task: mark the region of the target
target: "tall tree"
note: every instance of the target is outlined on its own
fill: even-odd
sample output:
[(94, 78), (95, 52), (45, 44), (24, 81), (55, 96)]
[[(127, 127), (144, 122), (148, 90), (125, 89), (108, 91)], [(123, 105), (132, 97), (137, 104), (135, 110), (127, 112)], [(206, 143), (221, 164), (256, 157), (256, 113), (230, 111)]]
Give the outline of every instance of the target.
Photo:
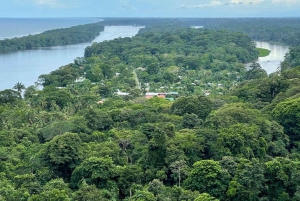
[(18, 82), (14, 85), (13, 89), (16, 89), (21, 95), (22, 90), (25, 89), (25, 85), (20, 82)]
[(194, 163), (194, 164), (190, 173), (188, 177), (184, 182), (184, 186), (188, 189), (193, 190), (197, 190), (201, 193), (208, 193), (213, 196), (217, 198), (223, 198), (228, 185), (229, 179), (229, 174), (228, 172), (223, 170), (220, 165), (219, 162), (211, 160), (204, 160)]

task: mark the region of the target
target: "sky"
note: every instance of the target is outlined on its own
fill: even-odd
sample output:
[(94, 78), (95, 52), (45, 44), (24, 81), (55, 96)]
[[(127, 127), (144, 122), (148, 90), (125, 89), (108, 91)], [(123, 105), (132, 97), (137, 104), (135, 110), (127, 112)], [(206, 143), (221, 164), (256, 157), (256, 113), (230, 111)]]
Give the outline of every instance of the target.
[(0, 0), (0, 17), (14, 18), (49, 17), (300, 17), (300, 0)]

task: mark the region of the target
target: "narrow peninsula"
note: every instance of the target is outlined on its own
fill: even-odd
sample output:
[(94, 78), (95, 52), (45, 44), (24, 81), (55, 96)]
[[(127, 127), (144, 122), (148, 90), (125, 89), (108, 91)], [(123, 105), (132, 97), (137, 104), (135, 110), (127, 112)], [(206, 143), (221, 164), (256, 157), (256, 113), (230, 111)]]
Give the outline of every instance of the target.
[(263, 57), (270, 56), (268, 55), (272, 52), (270, 50), (262, 48), (256, 48), (259, 53), (259, 57)]
[(88, 42), (92, 41), (95, 37), (99, 35), (101, 31), (104, 31), (104, 27), (100, 22), (96, 22), (98, 23), (94, 23), (88, 24), (75, 26), (68, 28), (55, 29), (44, 32), (40, 34), (24, 36), (24, 37), (0, 40), (0, 54), (18, 51), (23, 50), (31, 50), (36, 48), (57, 46), (77, 44), (80, 43)]

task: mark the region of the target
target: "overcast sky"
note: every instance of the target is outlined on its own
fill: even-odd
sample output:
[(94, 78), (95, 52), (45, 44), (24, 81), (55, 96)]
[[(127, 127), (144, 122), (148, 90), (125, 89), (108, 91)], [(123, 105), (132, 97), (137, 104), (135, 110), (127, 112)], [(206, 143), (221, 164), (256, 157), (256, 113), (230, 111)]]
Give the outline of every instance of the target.
[(0, 17), (300, 17), (300, 0), (0, 0)]

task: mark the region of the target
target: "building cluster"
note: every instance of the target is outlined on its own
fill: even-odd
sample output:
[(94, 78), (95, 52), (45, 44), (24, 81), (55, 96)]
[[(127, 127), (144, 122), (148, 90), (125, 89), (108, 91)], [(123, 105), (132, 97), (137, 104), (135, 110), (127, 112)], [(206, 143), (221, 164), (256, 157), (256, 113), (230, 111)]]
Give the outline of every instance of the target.
[[(145, 94), (145, 98), (148, 99), (155, 97), (162, 98), (167, 100), (174, 101), (178, 96), (178, 92), (146, 92)], [(127, 96), (130, 94), (127, 92), (123, 92), (119, 90), (118, 91), (113, 93), (116, 95), (121, 96)]]

